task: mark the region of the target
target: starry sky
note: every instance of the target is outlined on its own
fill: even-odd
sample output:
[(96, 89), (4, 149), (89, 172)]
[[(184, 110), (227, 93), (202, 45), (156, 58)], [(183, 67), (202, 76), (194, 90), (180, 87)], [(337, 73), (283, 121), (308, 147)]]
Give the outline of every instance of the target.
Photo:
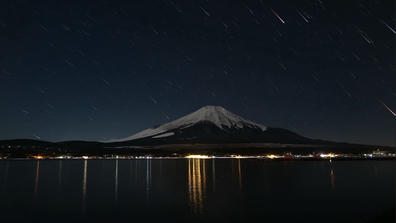
[(152, 126), (170, 121), (207, 105), (219, 105), (248, 119), (270, 126), (286, 128), (308, 137), (339, 141), (371, 144), (394, 145), (396, 140), (396, 118), (390, 110), (396, 110), (395, 17), (395, 4), (393, 0), (352, 0), (348, 1), (330, 0), (228, 0), (204, 1), (176, 0), (118, 1), (114, 0), (70, 1), (46, 1), (12, 0), (0, 2), (0, 139), (27, 138), (53, 141), (76, 140), (102, 140), (125, 137)]

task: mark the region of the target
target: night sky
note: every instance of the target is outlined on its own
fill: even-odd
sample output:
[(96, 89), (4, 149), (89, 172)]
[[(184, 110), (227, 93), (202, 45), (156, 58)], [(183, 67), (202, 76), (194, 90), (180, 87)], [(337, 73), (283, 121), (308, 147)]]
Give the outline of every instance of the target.
[(391, 145), (395, 144), (396, 117), (386, 107), (396, 110), (395, 4), (393, 0), (373, 1), (348, 0), (286, 1), (272, 0), (242, 1), (238, 0), (226, 1), (156, 0), (134, 1), (97, 0), (87, 1), (54, 1), (2, 0), (0, 7), (0, 139), (27, 138), (55, 141), (72, 140), (102, 140), (125, 137), (152, 126), (170, 121), (207, 105), (219, 105), (248, 119), (270, 126), (286, 128), (308, 137), (350, 142)]

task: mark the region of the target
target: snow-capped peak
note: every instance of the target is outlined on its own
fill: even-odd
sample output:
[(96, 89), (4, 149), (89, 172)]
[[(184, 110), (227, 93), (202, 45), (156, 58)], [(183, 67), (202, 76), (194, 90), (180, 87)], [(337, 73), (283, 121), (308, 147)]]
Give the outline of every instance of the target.
[(197, 123), (205, 121), (210, 122), (218, 127), (222, 129), (227, 128), (241, 128), (246, 127), (260, 129), (263, 131), (267, 130), (266, 126), (261, 125), (245, 119), (227, 110), (220, 106), (204, 106), (198, 110), (171, 122), (167, 123), (155, 128), (151, 128), (140, 132), (127, 138), (112, 140), (109, 142), (116, 142), (127, 141), (142, 138), (149, 137), (156, 138), (167, 137), (175, 134), (171, 131), (175, 129), (185, 128), (193, 125)]
[(175, 124), (179, 127), (187, 126), (193, 124), (195, 124), (201, 121), (207, 121), (211, 122), (220, 128), (228, 127), (229, 128), (235, 127), (237, 128), (241, 128), (245, 126), (255, 126), (260, 128), (265, 131), (266, 127), (244, 119), (241, 117), (231, 112), (220, 106), (205, 106), (200, 109), (192, 113), (174, 121), (167, 124)]

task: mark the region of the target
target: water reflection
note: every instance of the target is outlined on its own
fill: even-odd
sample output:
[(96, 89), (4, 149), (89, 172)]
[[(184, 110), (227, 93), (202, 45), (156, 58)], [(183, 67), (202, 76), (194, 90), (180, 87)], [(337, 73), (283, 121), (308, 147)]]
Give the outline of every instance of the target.
[(335, 177), (334, 172), (331, 166), (330, 175), (331, 187), (334, 191), (335, 187)]
[(37, 197), (38, 193), (38, 188), (39, 178), (40, 164), (40, 160), (37, 160), (36, 165), (35, 181), (34, 192), (34, 196)]
[(5, 165), (3, 177), (3, 186), (2, 184), (3, 188), (2, 187), (3, 191), (6, 191), (7, 187), (8, 171), (9, 166), (9, 162), (7, 161), (6, 160)]
[(216, 185), (216, 180), (215, 182), (216, 176), (216, 170), (215, 163), (216, 159), (212, 159), (212, 181), (213, 191), (215, 191)]
[(115, 184), (114, 199), (116, 203), (118, 200), (118, 159), (116, 159), (115, 164)]
[(205, 165), (206, 161), (201, 159), (189, 159), (188, 162), (188, 186), (190, 206), (191, 209), (194, 214), (201, 214), (203, 210), (204, 201), (206, 194), (206, 167)]
[(329, 162), (330, 174), (330, 181), (331, 189), (334, 190), (335, 188), (335, 176), (332, 163), (330, 158)]
[(62, 183), (62, 160), (59, 160), (58, 175), (58, 185), (60, 186)]
[(238, 159), (237, 162), (237, 168), (238, 182), (239, 188), (242, 189), (242, 179), (241, 166), (240, 159)]
[(151, 161), (150, 159), (146, 159), (146, 183), (145, 187), (146, 191), (146, 202), (149, 203), (150, 194), (151, 180)]
[(132, 170), (133, 170), (132, 164), (134, 163), (133, 160), (130, 160), (129, 163), (130, 169), (129, 170), (130, 178), (129, 178), (130, 180), (133, 174)]
[(87, 168), (88, 168), (87, 164), (88, 160), (84, 160), (83, 178), (82, 193), (82, 212), (85, 213), (86, 207), (86, 200), (87, 184)]

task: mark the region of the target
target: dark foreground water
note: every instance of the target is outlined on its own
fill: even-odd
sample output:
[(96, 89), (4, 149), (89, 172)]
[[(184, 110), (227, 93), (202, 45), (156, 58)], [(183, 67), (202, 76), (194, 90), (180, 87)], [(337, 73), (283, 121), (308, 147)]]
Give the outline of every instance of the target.
[(236, 159), (180, 159), (174, 160), (48, 160), (0, 161), (0, 222), (7, 222), (396, 222), (394, 217), (395, 191), (395, 161), (315, 161), (275, 161)]

